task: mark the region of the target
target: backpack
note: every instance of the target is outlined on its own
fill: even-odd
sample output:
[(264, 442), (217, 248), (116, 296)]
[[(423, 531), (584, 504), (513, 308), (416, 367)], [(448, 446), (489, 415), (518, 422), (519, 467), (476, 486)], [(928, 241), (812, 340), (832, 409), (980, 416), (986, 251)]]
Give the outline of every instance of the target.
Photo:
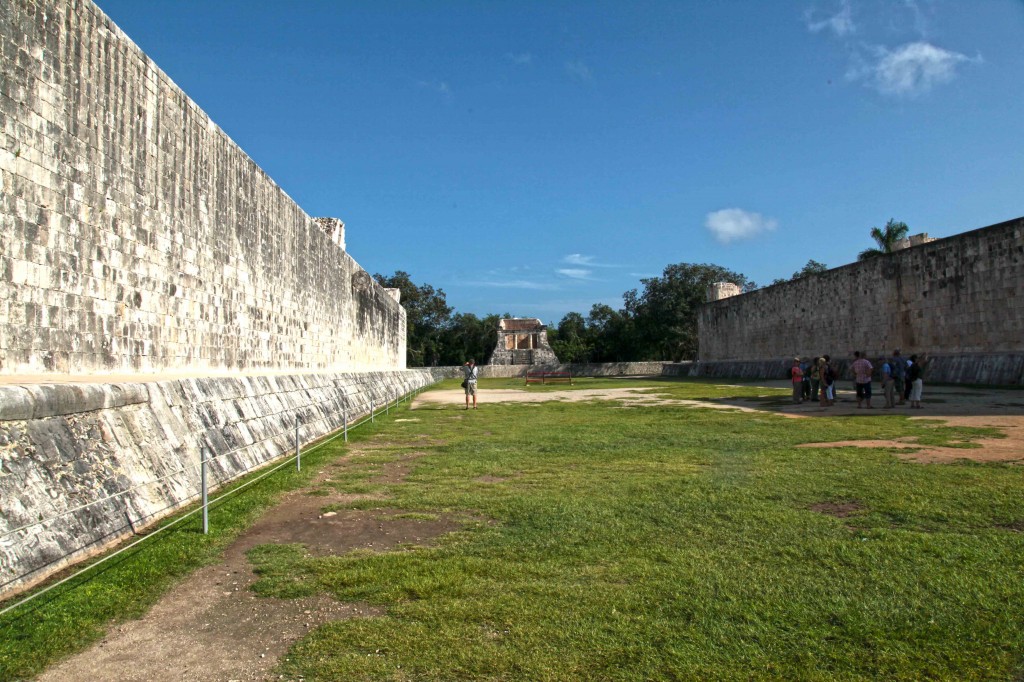
[(826, 365), (825, 373), (826, 383), (830, 385), (835, 382), (836, 376), (835, 371), (831, 364)]

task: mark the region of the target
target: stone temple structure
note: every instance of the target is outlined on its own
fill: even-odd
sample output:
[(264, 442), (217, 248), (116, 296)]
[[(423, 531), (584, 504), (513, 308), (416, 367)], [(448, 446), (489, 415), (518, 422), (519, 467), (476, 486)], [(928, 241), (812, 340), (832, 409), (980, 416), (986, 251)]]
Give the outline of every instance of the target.
[(499, 321), (497, 345), (490, 359), (490, 365), (545, 365), (558, 364), (559, 360), (547, 341), (547, 327), (537, 318), (508, 318)]

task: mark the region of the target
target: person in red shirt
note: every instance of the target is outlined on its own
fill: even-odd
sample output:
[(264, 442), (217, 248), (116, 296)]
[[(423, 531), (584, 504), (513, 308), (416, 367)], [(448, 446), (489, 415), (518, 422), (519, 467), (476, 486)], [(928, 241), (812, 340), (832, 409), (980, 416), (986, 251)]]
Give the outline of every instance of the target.
[(803, 370), (801, 368), (799, 358), (795, 358), (790, 371), (793, 394), (792, 392), (793, 403), (798, 404), (802, 403)]

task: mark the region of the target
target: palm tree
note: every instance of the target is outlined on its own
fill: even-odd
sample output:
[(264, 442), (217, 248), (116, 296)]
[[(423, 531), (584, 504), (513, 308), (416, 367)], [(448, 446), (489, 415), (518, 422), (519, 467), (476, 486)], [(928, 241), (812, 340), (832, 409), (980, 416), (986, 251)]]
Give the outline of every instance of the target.
[(909, 230), (908, 226), (904, 223), (890, 219), (882, 230), (877, 227), (873, 227), (870, 232), (870, 236), (875, 240), (879, 248), (870, 248), (863, 251), (858, 255), (858, 260), (866, 260), (874, 257), (891, 253), (895, 250), (897, 242), (907, 237)]

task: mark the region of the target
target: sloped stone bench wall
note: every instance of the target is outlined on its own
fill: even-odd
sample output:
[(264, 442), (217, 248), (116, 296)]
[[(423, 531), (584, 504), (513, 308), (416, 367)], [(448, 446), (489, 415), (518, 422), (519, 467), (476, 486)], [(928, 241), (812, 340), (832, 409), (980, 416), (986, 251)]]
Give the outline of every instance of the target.
[(443, 374), (431, 369), (354, 373), (198, 378), (146, 383), (0, 386), (0, 584), (0, 595), (24, 588), (72, 562), (98, 552), (199, 498), (202, 453), (209, 458), (208, 479), (212, 490), (293, 451), (296, 419), (302, 444), (314, 441), (342, 427), (346, 413), (351, 423), (388, 401), (429, 385)]

